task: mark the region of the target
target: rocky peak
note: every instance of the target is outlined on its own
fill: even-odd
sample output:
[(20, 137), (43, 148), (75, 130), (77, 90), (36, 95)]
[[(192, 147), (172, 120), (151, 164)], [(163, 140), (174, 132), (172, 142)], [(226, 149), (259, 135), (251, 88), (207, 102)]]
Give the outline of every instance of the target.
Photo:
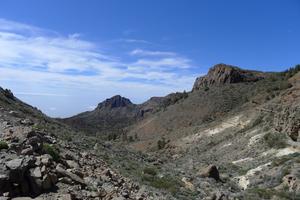
[(12, 92), (8, 89), (4, 89), (0, 87), (0, 93), (2, 93), (5, 97), (14, 100), (12, 99), (16, 99), (15, 98)]
[(117, 95), (112, 97), (108, 99), (107, 99), (99, 104), (98, 105), (97, 109), (106, 108), (114, 108), (125, 107), (131, 105), (133, 105), (131, 101), (128, 99), (119, 95)]
[(238, 67), (224, 64), (218, 64), (209, 69), (209, 70), (208, 74), (202, 77), (198, 77), (195, 82), (192, 90), (196, 90), (201, 88), (208, 87), (214, 85), (221, 85), (230, 83), (249, 82), (254, 82), (262, 79), (265, 78), (266, 74), (262, 72), (246, 70), (239, 68)]

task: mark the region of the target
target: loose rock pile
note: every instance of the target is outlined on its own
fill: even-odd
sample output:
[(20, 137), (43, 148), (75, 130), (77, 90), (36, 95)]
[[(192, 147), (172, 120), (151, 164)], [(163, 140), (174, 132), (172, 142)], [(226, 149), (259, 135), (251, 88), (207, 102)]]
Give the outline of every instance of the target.
[(12, 131), (8, 131), (2, 135), (2, 142), (8, 143), (8, 149), (4, 149), (0, 150), (0, 200), (18, 197), (27, 197), (43, 199), (142, 199), (148, 199), (147, 194), (142, 191), (138, 185), (125, 178), (111, 170), (104, 161), (98, 159), (95, 155), (90, 152), (82, 152), (78, 149), (70, 144), (59, 141), (56, 137), (40, 132), (32, 130), (22, 134)]

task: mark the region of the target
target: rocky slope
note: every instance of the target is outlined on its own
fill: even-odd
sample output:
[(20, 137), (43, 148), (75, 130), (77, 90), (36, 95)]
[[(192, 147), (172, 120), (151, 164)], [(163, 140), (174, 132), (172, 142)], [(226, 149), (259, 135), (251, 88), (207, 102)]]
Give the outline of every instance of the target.
[[(118, 156), (109, 161), (124, 174), (132, 178), (138, 177), (139, 171), (143, 171), (145, 167), (151, 169), (150, 175), (136, 180), (152, 186), (170, 191), (175, 198), (180, 199), (293, 199), (299, 198), (299, 103), (299, 65), (283, 73), (268, 73), (246, 70), (228, 65), (220, 64), (211, 68), (206, 76), (197, 78), (192, 91), (187, 93), (174, 94), (158, 99), (152, 105), (151, 112), (137, 120), (125, 129), (129, 140), (121, 138), (115, 140), (112, 144), (136, 151), (146, 152), (154, 160), (149, 163), (145, 163), (133, 156), (123, 152)], [(203, 176), (203, 174), (217, 174), (214, 169), (218, 170), (220, 178), (212, 179), (210, 175)], [(156, 183), (166, 181), (174, 186), (161, 186)], [(210, 165), (217, 166), (206, 169)], [(177, 188), (173, 185), (182, 185)]]
[(128, 99), (119, 95), (114, 96), (98, 104), (95, 110), (87, 112), (82, 113), (72, 117), (64, 119), (58, 119), (63, 122), (73, 127), (77, 130), (80, 130), (90, 134), (110, 140), (118, 138), (127, 133), (129, 127), (135, 123), (161, 110), (166, 108), (166, 107), (175, 103), (179, 100), (187, 97), (187, 93), (180, 93), (179, 92), (170, 94), (165, 97), (152, 97), (147, 101), (142, 104), (134, 104)]
[[(156, 193), (149, 194), (149, 191), (145, 187), (131, 181), (110, 168), (107, 163), (97, 156), (92, 148), (85, 148), (88, 143), (83, 137), (74, 132), (64, 125), (45, 116), (41, 112), (17, 99), (9, 90), (3, 90), (1, 87), (0, 92), (0, 196), (0, 200), (13, 199), (59, 199), (63, 200), (84, 199), (165, 199), (163, 195), (156, 196)], [(114, 102), (110, 106), (123, 106)], [(72, 137), (76, 137), (73, 141)]]
[[(86, 112), (70, 118), (57, 121), (49, 118), (34, 108), (16, 99), (10, 91), (1, 89), (0, 94), (1, 117), (0, 124), (1, 141), (0, 160), (0, 200), (18, 196), (28, 196), (43, 199), (178, 199), (182, 200), (205, 199), (300, 199), (300, 147), (299, 143), (300, 117), (300, 65), (281, 73), (266, 73), (246, 70), (228, 65), (220, 64), (213, 67), (206, 76), (196, 79), (192, 92), (175, 93), (162, 97), (155, 97), (142, 104), (137, 105), (120, 96), (113, 97), (99, 104), (94, 111)], [(116, 135), (108, 141), (103, 135)]]
[(110, 135), (113, 139), (113, 135), (119, 135), (123, 133), (122, 129), (130, 125), (137, 120), (139, 114), (139, 110), (136, 105), (132, 103), (129, 99), (117, 95), (106, 100), (98, 104), (95, 110), (83, 113), (67, 119), (63, 119), (64, 122), (71, 125), (79, 130), (83, 130), (89, 133), (94, 135), (98, 135), (107, 136), (107, 132), (110, 131)]

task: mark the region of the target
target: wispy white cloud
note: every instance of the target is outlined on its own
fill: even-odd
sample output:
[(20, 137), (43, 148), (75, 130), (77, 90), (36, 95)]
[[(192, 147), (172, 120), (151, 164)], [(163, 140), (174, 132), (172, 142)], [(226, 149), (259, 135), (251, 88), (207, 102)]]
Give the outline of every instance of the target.
[[(101, 49), (101, 45), (82, 39), (81, 33), (75, 33), (65, 36), (53, 31), (44, 29), (26, 24), (0, 19), (0, 82), (12, 83), (30, 87), (34, 85), (36, 89), (28, 90), (19, 90), (18, 95), (27, 96), (56, 96), (67, 97), (68, 95), (65, 90), (81, 89), (81, 92), (92, 89), (99, 91), (103, 90), (120, 91), (130, 93), (128, 94), (143, 95), (158, 94), (190, 88), (195, 76), (191, 69), (192, 61), (189, 59), (174, 52), (141, 50), (141, 48), (136, 48), (138, 44), (150, 44), (150, 42), (144, 40), (130, 39), (123, 39), (119, 42), (132, 43), (136, 44), (134, 50), (128, 55), (130, 59), (126, 59), (106, 50)], [(59, 89), (55, 92), (51, 89), (46, 89), (55, 87)]]
[(114, 40), (120, 42), (133, 43), (148, 44), (153, 44), (152, 42), (145, 40), (140, 39), (126, 38), (121, 38), (116, 40)]
[(134, 65), (141, 66), (146, 66), (150, 68), (152, 68), (161, 69), (165, 67), (169, 68), (178, 69), (188, 69), (190, 66), (190, 60), (185, 58), (177, 57), (170, 57), (170, 58), (152, 59), (140, 59), (135, 62)]
[(145, 56), (176, 56), (177, 54), (173, 52), (161, 51), (149, 51), (141, 49), (135, 49), (129, 53), (130, 55)]
[(89, 110), (93, 110), (97, 107), (95, 106), (88, 106), (87, 109)]
[(42, 93), (26, 92), (15, 92), (16, 95), (32, 96), (46, 96), (61, 97), (68, 97), (69, 95), (62, 94), (46, 93)]

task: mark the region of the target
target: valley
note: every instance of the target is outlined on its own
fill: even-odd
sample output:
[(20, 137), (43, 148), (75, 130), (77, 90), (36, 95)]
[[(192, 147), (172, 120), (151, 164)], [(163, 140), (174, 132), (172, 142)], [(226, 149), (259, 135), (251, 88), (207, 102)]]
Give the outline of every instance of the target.
[(300, 66), (298, 65), (283, 72), (259, 72), (225, 64), (218, 64), (211, 67), (207, 74), (196, 79), (191, 91), (176, 92), (163, 97), (153, 97), (141, 104), (135, 104), (125, 97), (117, 95), (102, 101), (93, 111), (89, 111), (67, 118), (50, 118), (37, 109), (21, 101), (8, 89), (0, 89), (0, 200), (55, 199), (67, 200), (80, 199), (110, 199), (121, 200), (126, 199), (181, 200), (204, 199), (208, 200), (245, 199), (289, 199), (294, 200), (300, 198)]

